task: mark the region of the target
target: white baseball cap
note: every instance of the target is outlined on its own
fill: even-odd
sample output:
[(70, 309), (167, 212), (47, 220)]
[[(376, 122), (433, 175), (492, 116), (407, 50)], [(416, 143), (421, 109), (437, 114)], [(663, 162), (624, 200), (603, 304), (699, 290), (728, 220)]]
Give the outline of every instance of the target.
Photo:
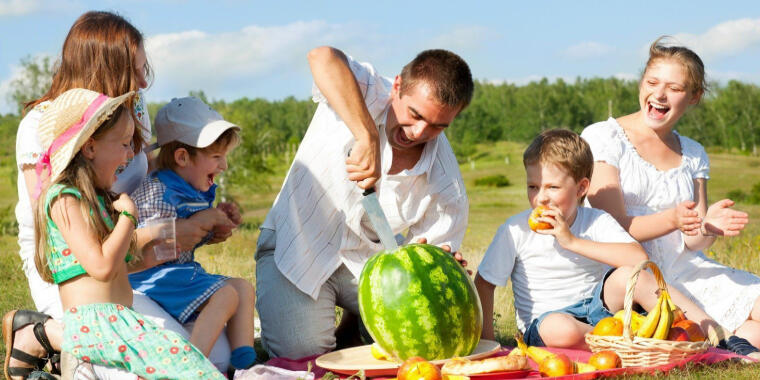
[(233, 128), (240, 130), (240, 127), (227, 121), (216, 111), (196, 97), (185, 97), (173, 99), (159, 110), (155, 119), (157, 138), (157, 143), (148, 149), (151, 150), (173, 141), (178, 141), (196, 148), (205, 148), (212, 144), (227, 130)]

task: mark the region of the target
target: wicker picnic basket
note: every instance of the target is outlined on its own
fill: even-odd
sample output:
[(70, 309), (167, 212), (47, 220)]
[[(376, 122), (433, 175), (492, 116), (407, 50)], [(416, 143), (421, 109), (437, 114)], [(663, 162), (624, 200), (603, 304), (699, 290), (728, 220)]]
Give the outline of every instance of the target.
[(590, 334), (586, 334), (585, 341), (594, 353), (604, 350), (612, 350), (617, 353), (621, 360), (623, 367), (643, 366), (657, 366), (680, 360), (693, 355), (705, 352), (709, 346), (708, 341), (696, 342), (673, 341), (638, 337), (634, 336), (630, 327), (632, 316), (633, 294), (639, 275), (639, 271), (649, 268), (654, 275), (660, 290), (666, 289), (666, 284), (658, 267), (652, 262), (647, 260), (640, 263), (636, 266), (626, 286), (626, 292), (624, 302), (624, 315), (623, 322), (624, 330), (622, 336), (602, 336)]

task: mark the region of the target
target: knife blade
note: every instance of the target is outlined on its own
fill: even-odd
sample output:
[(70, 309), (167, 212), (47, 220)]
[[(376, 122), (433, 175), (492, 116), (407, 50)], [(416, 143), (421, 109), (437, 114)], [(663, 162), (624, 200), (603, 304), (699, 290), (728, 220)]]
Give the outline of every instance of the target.
[(399, 248), (393, 233), (385, 215), (379, 203), (374, 187), (365, 190), (363, 193), (362, 204), (377, 235), (381, 243), (387, 251)]

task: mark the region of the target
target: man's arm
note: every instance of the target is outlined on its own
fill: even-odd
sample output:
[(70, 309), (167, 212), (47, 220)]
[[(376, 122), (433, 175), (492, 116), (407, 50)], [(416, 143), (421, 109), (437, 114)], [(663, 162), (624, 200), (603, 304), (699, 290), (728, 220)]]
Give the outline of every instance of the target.
[(380, 176), (380, 152), (378, 130), (368, 110), (358, 84), (349, 66), (347, 58), (340, 50), (323, 45), (308, 52), (308, 59), (315, 83), (332, 108), (345, 123), (353, 135), (356, 141), (346, 161), (347, 170), (349, 179), (356, 182), (361, 189), (372, 188)]

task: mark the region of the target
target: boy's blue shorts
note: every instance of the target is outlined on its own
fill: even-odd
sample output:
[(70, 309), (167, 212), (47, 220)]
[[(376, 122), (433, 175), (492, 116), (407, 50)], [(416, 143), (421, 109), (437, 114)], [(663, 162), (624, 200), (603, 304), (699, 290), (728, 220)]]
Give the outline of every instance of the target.
[(591, 296), (574, 304), (558, 310), (546, 312), (535, 319), (528, 325), (524, 334), (524, 342), (530, 346), (545, 346), (538, 329), (543, 320), (550, 314), (557, 313), (569, 314), (581, 322), (594, 325), (602, 319), (613, 315), (604, 305), (603, 294), (604, 283), (609, 275), (616, 269), (612, 267), (604, 276), (602, 280), (595, 287)]

